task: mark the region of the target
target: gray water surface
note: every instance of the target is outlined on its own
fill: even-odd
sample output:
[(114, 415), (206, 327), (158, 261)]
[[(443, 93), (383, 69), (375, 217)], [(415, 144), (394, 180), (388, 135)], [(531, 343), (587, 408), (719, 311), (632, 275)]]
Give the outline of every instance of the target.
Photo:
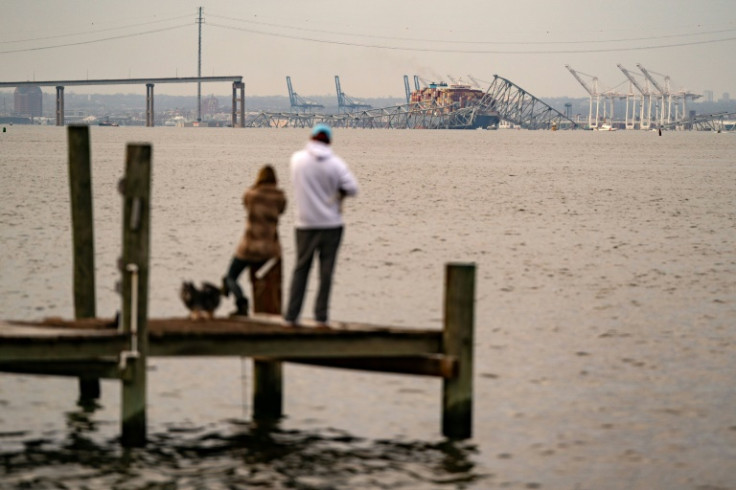
[[(416, 328), (441, 328), (444, 264), (455, 261), (476, 263), (476, 305), (474, 438), (461, 443), (444, 440), (440, 433), (440, 381), (428, 378), (344, 371), (289, 365), (285, 369), (285, 419), (274, 427), (256, 427), (250, 423), (251, 364), (238, 358), (151, 359), (148, 392), (149, 445), (126, 451), (119, 447), (120, 385), (106, 380), (97, 406), (77, 406), (77, 379), (0, 374), (0, 488), (348, 488), (408, 488), (697, 489), (736, 488), (736, 355), (736, 135), (689, 132), (594, 132), (335, 130), (335, 149), (349, 164), (361, 183), (361, 195), (345, 204), (346, 229), (330, 308), (332, 319)], [(122, 203), (115, 187), (123, 172), (127, 142), (150, 142), (153, 146), (151, 293), (148, 311), (155, 317), (187, 315), (176, 294), (182, 279), (220, 281), (245, 223), (240, 198), (262, 164), (273, 164), (289, 197), (288, 157), (305, 143), (307, 130), (91, 127), (98, 315), (112, 317), (118, 308), (116, 260), (120, 253)], [(0, 138), (0, 318), (22, 320), (73, 316), (70, 217), (65, 128), (12, 126)], [(288, 209), (280, 225), (286, 281), (293, 263), (292, 209)], [(315, 284), (311, 282), (303, 316), (310, 317)], [(217, 313), (225, 316), (232, 307), (226, 303)]]

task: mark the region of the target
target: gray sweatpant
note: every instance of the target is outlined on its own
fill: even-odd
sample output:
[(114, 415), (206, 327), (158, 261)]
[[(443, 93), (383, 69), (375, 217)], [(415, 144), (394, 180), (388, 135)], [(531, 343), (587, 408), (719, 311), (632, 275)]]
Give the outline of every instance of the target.
[(291, 283), (289, 301), (284, 319), (289, 322), (296, 322), (301, 312), (310, 270), (315, 253), (319, 255), (319, 287), (314, 309), (314, 319), (318, 322), (327, 322), (328, 316), (329, 298), (337, 255), (343, 232), (343, 227), (327, 229), (296, 229), (296, 237), (297, 259), (294, 268)]

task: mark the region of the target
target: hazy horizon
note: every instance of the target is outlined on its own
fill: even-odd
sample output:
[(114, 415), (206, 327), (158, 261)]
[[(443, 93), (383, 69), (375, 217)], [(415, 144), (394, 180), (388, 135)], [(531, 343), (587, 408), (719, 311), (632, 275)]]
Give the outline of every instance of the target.
[[(385, 0), (353, 5), (331, 0), (246, 4), (209, 0), (163, 0), (153, 3), (134, 0), (123, 2), (80, 0), (71, 8), (50, 0), (6, 0), (0, 7), (0, 82), (197, 76), (198, 8), (203, 7), (201, 75), (244, 76), (247, 96), (286, 95), (285, 76), (291, 76), (295, 91), (304, 96), (335, 94), (334, 75), (340, 75), (343, 92), (357, 98), (404, 97), (403, 75), (417, 75), (425, 81), (461, 79), (487, 85), (496, 73), (540, 98), (589, 96), (564, 66), (571, 65), (592, 88), (593, 75), (598, 78), (599, 90), (629, 91), (628, 80), (616, 65), (621, 64), (644, 81), (636, 64), (646, 67), (662, 85), (668, 77), (672, 91), (713, 92), (714, 100), (736, 91), (736, 67), (731, 54), (736, 42), (736, 8), (731, 0), (711, 0), (703, 2), (654, 0), (644, 3), (628, 0), (604, 3), (573, 0), (540, 3), (522, 0), (509, 4), (425, 1), (389, 2)], [(76, 93), (141, 93), (135, 86), (73, 87)], [(156, 94), (196, 95), (196, 84), (158, 84)], [(202, 84), (202, 93), (229, 93), (229, 83)]]

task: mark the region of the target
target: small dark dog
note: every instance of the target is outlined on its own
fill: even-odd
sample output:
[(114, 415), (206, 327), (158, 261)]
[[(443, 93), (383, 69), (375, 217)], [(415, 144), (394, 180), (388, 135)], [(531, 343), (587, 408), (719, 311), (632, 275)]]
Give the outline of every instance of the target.
[(221, 289), (216, 286), (208, 282), (202, 282), (202, 288), (198, 290), (192, 281), (183, 281), (180, 291), (180, 296), (185, 305), (190, 312), (189, 318), (194, 320), (201, 319), (210, 319), (214, 317), (214, 312), (220, 304)]

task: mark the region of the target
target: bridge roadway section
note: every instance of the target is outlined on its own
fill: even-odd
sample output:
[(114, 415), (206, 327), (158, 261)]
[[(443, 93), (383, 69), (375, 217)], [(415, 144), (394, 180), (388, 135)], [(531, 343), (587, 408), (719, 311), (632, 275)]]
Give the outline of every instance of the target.
[(246, 85), (242, 81), (243, 76), (206, 76), (204, 77), (184, 77), (150, 78), (97, 79), (73, 80), (28, 81), (12, 82), (0, 82), (0, 88), (10, 87), (45, 86), (51, 86), (56, 87), (56, 126), (64, 126), (64, 90), (66, 86), (118, 85), (131, 84), (139, 85), (146, 84), (146, 127), (154, 127), (154, 85), (166, 83), (232, 82), (232, 127), (244, 127), (245, 107), (244, 89)]

